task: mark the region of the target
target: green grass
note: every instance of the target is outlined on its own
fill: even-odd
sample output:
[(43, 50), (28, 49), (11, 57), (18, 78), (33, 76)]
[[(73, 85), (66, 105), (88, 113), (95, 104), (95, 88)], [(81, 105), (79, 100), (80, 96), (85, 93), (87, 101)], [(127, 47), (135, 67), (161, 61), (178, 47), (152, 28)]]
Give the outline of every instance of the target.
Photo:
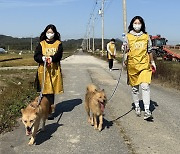
[(33, 84), (35, 78), (36, 70), (9, 70), (5, 71), (1, 71), (1, 75), (0, 82), (4, 84), (0, 85), (1, 94), (0, 95), (1, 99), (0, 104), (0, 133), (12, 130), (13, 127), (16, 126), (16, 119), (21, 115), (20, 110), (20, 109), (25, 107), (30, 101), (34, 99), (37, 94)]

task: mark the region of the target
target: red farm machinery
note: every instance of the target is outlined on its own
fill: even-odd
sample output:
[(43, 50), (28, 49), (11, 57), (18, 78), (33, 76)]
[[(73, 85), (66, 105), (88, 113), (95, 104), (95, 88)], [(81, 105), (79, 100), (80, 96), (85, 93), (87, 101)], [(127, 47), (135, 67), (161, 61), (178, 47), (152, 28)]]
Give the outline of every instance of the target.
[(161, 35), (158, 35), (154, 36), (150, 36), (152, 42), (153, 52), (156, 57), (161, 57), (165, 60), (172, 61), (179, 61), (180, 63), (180, 46), (174, 46), (168, 45), (166, 44), (168, 40), (165, 38), (161, 37)]

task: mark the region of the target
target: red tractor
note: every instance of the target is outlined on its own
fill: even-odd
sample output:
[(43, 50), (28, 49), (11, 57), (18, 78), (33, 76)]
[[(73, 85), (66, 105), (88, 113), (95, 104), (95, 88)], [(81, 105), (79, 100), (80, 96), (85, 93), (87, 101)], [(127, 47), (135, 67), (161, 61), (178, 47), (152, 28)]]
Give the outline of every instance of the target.
[(173, 46), (167, 45), (166, 44), (168, 40), (165, 38), (161, 37), (161, 35), (157, 35), (155, 36), (150, 36), (150, 38), (152, 42), (153, 53), (155, 57), (161, 57), (165, 60), (174, 61), (180, 61), (180, 54), (175, 53), (171, 48)]
[(152, 42), (152, 46), (154, 53), (157, 57), (161, 57), (164, 56), (165, 53), (163, 49), (163, 46), (167, 44), (165, 43), (169, 40), (166, 40), (166, 38), (162, 38), (161, 35), (151, 36), (150, 34), (150, 38)]

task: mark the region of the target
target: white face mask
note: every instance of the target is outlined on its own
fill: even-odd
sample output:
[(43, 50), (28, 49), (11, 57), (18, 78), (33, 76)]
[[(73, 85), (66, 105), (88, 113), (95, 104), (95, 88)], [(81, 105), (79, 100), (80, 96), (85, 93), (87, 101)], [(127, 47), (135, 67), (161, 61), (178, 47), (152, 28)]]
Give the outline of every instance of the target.
[(49, 39), (52, 39), (54, 37), (54, 33), (46, 33), (46, 37)]
[(134, 30), (139, 31), (140, 31), (140, 30), (142, 26), (141, 24), (133, 24), (133, 26)]

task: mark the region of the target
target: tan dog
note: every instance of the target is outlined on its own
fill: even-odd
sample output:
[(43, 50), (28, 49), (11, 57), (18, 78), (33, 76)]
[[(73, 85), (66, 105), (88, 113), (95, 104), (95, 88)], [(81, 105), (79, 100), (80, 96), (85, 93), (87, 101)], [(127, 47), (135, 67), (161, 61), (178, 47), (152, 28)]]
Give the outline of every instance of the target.
[[(103, 88), (103, 90), (98, 90), (96, 86), (92, 84), (91, 84), (87, 86), (87, 91), (85, 97), (85, 108), (87, 112), (88, 116), (88, 122), (92, 124), (90, 125), (94, 125), (94, 129), (98, 129), (100, 131), (102, 130), (103, 120), (103, 114), (105, 106), (107, 101), (106, 96)], [(99, 121), (99, 125), (97, 119), (97, 117)], [(92, 113), (92, 117), (91, 115)]]
[(26, 130), (26, 135), (31, 135), (31, 136), (30, 140), (28, 144), (30, 145), (34, 144), (37, 131), (38, 131), (40, 122), (42, 118), (43, 123), (42, 124), (42, 131), (44, 131), (45, 127), (45, 123), (48, 116), (54, 109), (54, 105), (51, 105), (50, 107), (50, 103), (46, 97), (43, 97), (39, 106), (38, 105), (38, 96), (34, 101), (29, 104), (25, 109), (21, 109), (22, 117), (22, 122), (24, 123)]

